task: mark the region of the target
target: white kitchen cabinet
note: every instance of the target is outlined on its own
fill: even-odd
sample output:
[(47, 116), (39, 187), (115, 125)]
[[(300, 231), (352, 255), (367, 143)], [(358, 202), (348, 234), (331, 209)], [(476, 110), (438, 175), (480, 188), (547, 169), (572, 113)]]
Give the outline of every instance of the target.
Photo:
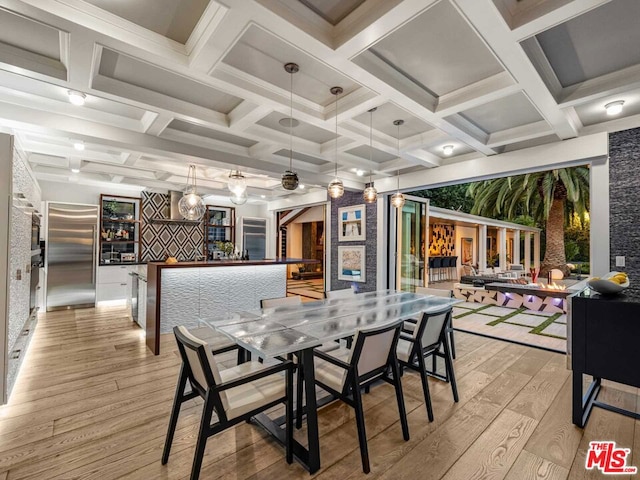
[(108, 266), (99, 266), (97, 270), (96, 289), (97, 287), (96, 298), (98, 306), (102, 302), (107, 302), (110, 304), (117, 304), (119, 303), (126, 304), (128, 299), (131, 288), (131, 278), (130, 274), (132, 266), (126, 265), (110, 265)]

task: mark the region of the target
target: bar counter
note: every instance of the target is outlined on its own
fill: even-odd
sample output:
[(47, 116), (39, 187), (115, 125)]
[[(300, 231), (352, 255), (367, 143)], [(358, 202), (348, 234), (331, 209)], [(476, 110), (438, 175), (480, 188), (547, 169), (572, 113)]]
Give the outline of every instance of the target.
[(146, 344), (157, 356), (160, 351), (160, 334), (172, 332), (173, 326), (184, 325), (188, 328), (197, 327), (200, 320), (210, 320), (230, 312), (255, 309), (260, 308), (260, 299), (286, 297), (287, 264), (311, 264), (319, 261), (310, 259), (288, 259), (240, 260), (189, 261), (168, 264), (163, 262), (148, 262), (147, 270)]

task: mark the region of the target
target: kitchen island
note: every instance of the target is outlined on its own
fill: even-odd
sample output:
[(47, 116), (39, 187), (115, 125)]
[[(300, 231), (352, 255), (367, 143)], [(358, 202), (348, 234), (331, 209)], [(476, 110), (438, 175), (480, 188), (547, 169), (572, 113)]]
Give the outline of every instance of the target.
[(184, 325), (188, 328), (196, 327), (201, 320), (214, 319), (227, 313), (260, 308), (260, 300), (286, 296), (287, 264), (317, 263), (317, 260), (297, 259), (274, 259), (270, 260), (228, 260), (185, 262), (170, 264), (163, 262), (150, 262), (147, 266), (146, 344), (156, 356), (160, 351), (160, 334), (172, 332), (173, 326)]

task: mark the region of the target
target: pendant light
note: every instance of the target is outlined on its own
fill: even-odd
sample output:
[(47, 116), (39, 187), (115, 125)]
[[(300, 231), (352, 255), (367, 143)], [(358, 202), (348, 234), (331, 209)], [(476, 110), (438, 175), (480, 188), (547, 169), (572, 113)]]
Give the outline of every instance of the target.
[[(405, 197), (400, 191), (400, 174), (398, 168), (397, 175), (397, 192), (391, 196), (391, 203), (395, 208), (400, 209), (404, 206), (405, 202)], [(400, 157), (400, 126), (404, 124), (404, 120), (396, 120), (392, 123), (397, 127), (398, 132), (397, 134), (398, 154), (399, 159)]]
[(200, 221), (204, 215), (206, 208), (202, 199), (197, 193), (197, 188), (196, 169), (195, 165), (189, 165), (189, 169), (187, 177), (187, 185), (184, 191), (183, 196), (179, 201), (178, 205), (180, 214), (186, 219)]
[[(377, 198), (377, 191), (374, 186), (374, 182), (372, 180), (372, 172), (370, 169), (369, 182), (363, 192), (363, 198), (366, 203), (372, 203), (376, 202)], [(368, 111), (370, 114), (370, 147), (369, 158), (371, 164), (372, 162), (373, 140), (373, 113), (377, 110), (376, 106)]]
[(299, 184), (299, 181), (297, 173), (293, 171), (292, 166), (293, 144), (293, 129), (294, 125), (293, 112), (293, 75), (299, 71), (299, 66), (295, 63), (286, 63), (284, 66), (286, 72), (290, 74), (290, 116), (289, 120), (290, 142), (290, 153), (289, 151), (290, 160), (289, 169), (284, 172), (281, 182), (283, 189), (291, 191), (296, 190)]
[(246, 190), (242, 192), (241, 192), (230, 197), (230, 200), (233, 204), (238, 205), (242, 205), (246, 203), (248, 198), (247, 191)]
[(247, 187), (245, 178), (242, 174), (239, 169), (231, 171), (229, 175), (228, 186), (229, 191), (235, 196), (239, 196), (244, 192), (246, 192)]
[(338, 106), (338, 96), (343, 93), (343, 89), (340, 87), (332, 87), (330, 90), (331, 94), (335, 95), (335, 128), (336, 132), (335, 143), (335, 178), (328, 184), (328, 192), (330, 197), (336, 199), (342, 197), (344, 193), (344, 186), (342, 181), (338, 177)]

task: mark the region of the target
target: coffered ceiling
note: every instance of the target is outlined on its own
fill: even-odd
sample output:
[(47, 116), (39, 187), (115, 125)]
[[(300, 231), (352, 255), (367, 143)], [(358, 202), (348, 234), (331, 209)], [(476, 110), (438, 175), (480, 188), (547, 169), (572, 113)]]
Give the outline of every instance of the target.
[[(51, 181), (88, 183), (105, 187), (117, 183), (160, 189), (182, 188), (190, 162), (196, 164), (203, 193), (224, 194), (229, 169), (238, 167), (247, 173), (250, 197), (256, 202), (303, 192), (285, 192), (279, 185), (280, 174), (289, 167), (289, 77), (282, 64), (295, 61), (301, 69), (293, 78), (294, 130), (292, 162), (308, 192), (323, 188), (333, 177), (337, 145), (339, 173), (347, 188), (362, 189), (370, 171), (376, 179), (415, 172), (602, 131), (612, 131), (640, 126), (640, 29), (640, 2), (633, 0), (240, 0), (222, 3), (212, 0), (0, 0), (0, 130), (15, 133), (38, 178)], [(333, 85), (345, 89), (338, 102), (338, 136), (336, 145)], [(77, 107), (69, 102), (68, 90), (86, 93), (86, 104)], [(624, 100), (623, 112), (609, 117), (603, 105)], [(369, 145), (370, 110), (373, 106), (373, 150)], [(396, 119), (403, 119), (398, 157)], [(453, 153), (444, 153), (444, 146), (453, 146)], [(85, 150), (73, 148), (80, 141)]]

